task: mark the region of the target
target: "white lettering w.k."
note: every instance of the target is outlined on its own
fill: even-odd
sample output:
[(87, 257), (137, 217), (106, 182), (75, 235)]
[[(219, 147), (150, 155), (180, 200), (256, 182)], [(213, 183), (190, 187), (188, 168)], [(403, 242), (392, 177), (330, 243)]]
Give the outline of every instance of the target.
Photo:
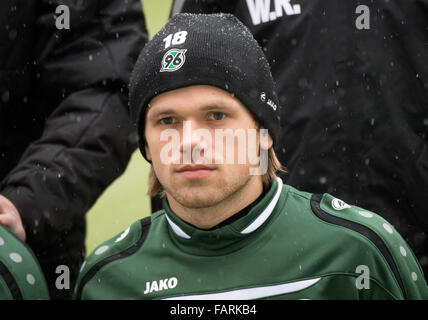
[[(254, 25), (258, 25), (258, 24), (276, 20), (277, 18), (282, 17), (284, 13), (287, 15), (296, 15), (301, 13), (301, 8), (299, 4), (290, 5), (290, 0), (246, 0), (249, 12), (250, 12), (251, 18)], [(270, 12), (271, 5), (271, 1), (274, 1), (274, 10)]]

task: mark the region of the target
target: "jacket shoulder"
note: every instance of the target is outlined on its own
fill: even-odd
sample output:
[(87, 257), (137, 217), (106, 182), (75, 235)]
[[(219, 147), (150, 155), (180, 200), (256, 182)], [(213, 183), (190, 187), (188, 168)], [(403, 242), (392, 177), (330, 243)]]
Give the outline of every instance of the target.
[(93, 250), (82, 265), (80, 271), (76, 284), (74, 294), (74, 299), (80, 299), (82, 294), (83, 289), (87, 282), (93, 278), (104, 266), (111, 262), (128, 257), (138, 251), (142, 246), (148, 234), (151, 223), (151, 218), (150, 216), (135, 222), (125, 230), (117, 235), (106, 241)]
[(6, 227), (0, 226), (0, 299), (29, 300), (49, 299), (49, 295), (45, 278), (38, 262), (31, 249), (17, 237)]
[(428, 287), (424, 278), (423, 272), (414, 254), (411, 249), (395, 228), (386, 220), (379, 215), (366, 209), (351, 205), (329, 194), (316, 194), (311, 196), (311, 208), (313, 212), (317, 217), (325, 222), (351, 230), (357, 233), (371, 241), (377, 249), (377, 253), (383, 256), (401, 289), (404, 298), (411, 299), (428, 299)]

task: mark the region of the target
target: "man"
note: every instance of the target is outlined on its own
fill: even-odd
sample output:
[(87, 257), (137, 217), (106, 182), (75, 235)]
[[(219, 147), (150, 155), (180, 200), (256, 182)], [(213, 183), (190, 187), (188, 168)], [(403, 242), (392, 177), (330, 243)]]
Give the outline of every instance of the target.
[[(122, 233), (99, 246), (88, 258), (82, 268), (75, 290), (75, 299), (249, 299), (264, 298), (287, 299), (428, 299), (428, 289), (419, 266), (407, 244), (390, 224), (375, 214), (357, 207), (352, 207), (328, 194), (314, 195), (299, 191), (283, 183), (276, 175), (281, 167), (272, 148), (280, 137), (279, 115), (280, 109), (268, 63), (261, 49), (248, 30), (232, 15), (202, 15), (180, 14), (172, 18), (166, 25), (142, 50), (131, 77), (130, 98), (131, 113), (139, 132), (141, 153), (152, 163), (150, 193), (163, 193), (163, 209), (135, 223)], [(254, 131), (261, 133), (250, 137)], [(247, 56), (242, 60), (243, 50)]]
[[(127, 107), (127, 85), (131, 71), (141, 47), (147, 39), (140, 0), (77, 1), (45, 0), (32, 1), (20, 0), (7, 0), (0, 3), (0, 58), (0, 224), (8, 227), (31, 247), (39, 260), (48, 282), (52, 298), (71, 298), (72, 288), (85, 255), (85, 214), (108, 185), (123, 172), (136, 145)], [(56, 279), (61, 276), (65, 284), (56, 289)]]
[(37, 260), (34, 255), (31, 249), (24, 243), (13, 233), (7, 228), (0, 226), (0, 300), (45, 300), (49, 299), (49, 294), (45, 278)]
[[(282, 107), (281, 115), (282, 133), (276, 148), (279, 160), (290, 170), (281, 176), (285, 182), (299, 189), (315, 193), (329, 192), (349, 203), (377, 212), (394, 226), (411, 246), (428, 278), (428, 216), (426, 208), (426, 196), (428, 189), (427, 150), (428, 126), (428, 0), (359, 1), (348, 0), (174, 0), (172, 15), (178, 12), (203, 13), (232, 13), (247, 26), (263, 49), (270, 64)], [(247, 58), (244, 51), (241, 58)]]

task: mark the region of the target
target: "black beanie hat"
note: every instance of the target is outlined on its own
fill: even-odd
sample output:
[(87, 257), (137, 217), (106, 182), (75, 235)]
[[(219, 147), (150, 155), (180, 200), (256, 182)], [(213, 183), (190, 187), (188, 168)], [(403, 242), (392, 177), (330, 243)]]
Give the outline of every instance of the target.
[(211, 85), (228, 91), (240, 100), (263, 127), (267, 129), (274, 142), (278, 139), (280, 131), (280, 108), (268, 62), (262, 50), (248, 29), (234, 16), (230, 14), (194, 14), (182, 13), (174, 16), (168, 22), (146, 45), (141, 52), (134, 68), (130, 83), (130, 110), (131, 118), (138, 131), (140, 150), (145, 158), (144, 139), (143, 140), (146, 110), (150, 100), (160, 93), (193, 85)]

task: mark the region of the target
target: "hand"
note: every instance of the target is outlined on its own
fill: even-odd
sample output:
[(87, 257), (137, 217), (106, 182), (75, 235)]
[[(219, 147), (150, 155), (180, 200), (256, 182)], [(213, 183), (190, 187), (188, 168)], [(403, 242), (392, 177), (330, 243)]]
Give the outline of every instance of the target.
[(21, 240), (26, 241), (26, 235), (20, 215), (18, 211), (11, 201), (10, 201), (4, 196), (0, 195), (0, 224), (10, 228)]

